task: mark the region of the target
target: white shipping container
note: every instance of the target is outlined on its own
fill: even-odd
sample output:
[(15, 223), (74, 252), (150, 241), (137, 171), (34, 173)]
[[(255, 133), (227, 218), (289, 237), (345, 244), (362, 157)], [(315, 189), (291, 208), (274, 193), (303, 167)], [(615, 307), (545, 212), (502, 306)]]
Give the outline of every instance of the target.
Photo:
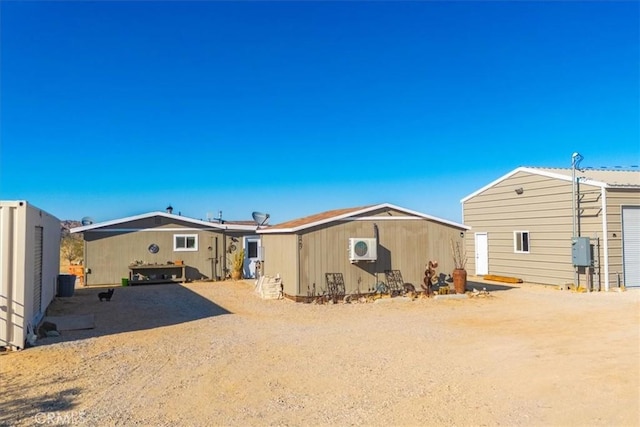
[(34, 331), (56, 293), (60, 262), (60, 235), (61, 225), (59, 219), (23, 201), (0, 201), (0, 347), (16, 349), (23, 349), (26, 344), (28, 332)]

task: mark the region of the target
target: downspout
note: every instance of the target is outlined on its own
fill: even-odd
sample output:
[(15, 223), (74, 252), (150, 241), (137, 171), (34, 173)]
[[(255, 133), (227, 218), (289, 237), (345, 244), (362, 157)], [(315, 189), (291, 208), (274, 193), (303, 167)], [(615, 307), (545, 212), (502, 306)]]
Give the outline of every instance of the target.
[(609, 269), (608, 246), (608, 231), (607, 210), (607, 206), (606, 191), (605, 187), (601, 187), (602, 203), (602, 220), (603, 238), (603, 250), (604, 260), (605, 292), (609, 292)]
[(217, 253), (217, 249), (218, 248), (214, 249), (217, 245), (217, 237), (212, 236), (211, 239), (211, 244), (208, 248), (209, 258), (211, 266), (210, 265), (211, 271), (210, 280), (215, 282), (216, 272), (215, 268), (216, 266), (216, 261), (215, 254)]
[(300, 235), (295, 235), (297, 236), (296, 241), (297, 246), (296, 257), (297, 280), (297, 284), (296, 287), (297, 289), (296, 294), (297, 292), (296, 298), (297, 300), (297, 296), (301, 294), (301, 270), (300, 259), (301, 261), (300, 253), (302, 249), (302, 236)]
[(215, 265), (215, 269), (214, 273), (216, 282), (220, 277), (221, 279), (221, 274), (219, 274), (219, 253), (218, 240), (218, 236), (216, 236), (215, 239), (215, 260), (214, 258)]
[(379, 231), (378, 227), (376, 223), (374, 223), (373, 226), (374, 232), (374, 236), (376, 240), (376, 259), (374, 263), (374, 281), (375, 279), (374, 285), (377, 289), (378, 283), (378, 258), (379, 236)]
[(221, 257), (223, 261), (221, 267), (221, 274), (224, 280), (228, 279), (227, 278), (227, 244), (225, 228), (222, 229), (223, 243), (223, 254)]
[(89, 271), (87, 259), (87, 243), (85, 239), (84, 233), (82, 233), (83, 243), (83, 266), (84, 272), (83, 270), (84, 280), (84, 286), (88, 286), (89, 275), (88, 272)]

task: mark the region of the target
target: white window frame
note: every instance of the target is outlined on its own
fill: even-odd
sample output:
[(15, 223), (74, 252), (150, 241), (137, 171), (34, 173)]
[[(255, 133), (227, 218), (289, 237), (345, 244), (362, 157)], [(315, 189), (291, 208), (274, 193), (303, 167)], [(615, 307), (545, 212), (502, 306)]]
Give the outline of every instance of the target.
[[(530, 253), (531, 245), (530, 232), (524, 230), (520, 231), (514, 231), (513, 233), (514, 253)], [(527, 239), (527, 250), (518, 249), (518, 244), (521, 249), (524, 245), (524, 241), (523, 237), (526, 233)]]
[[(173, 239), (173, 249), (175, 252), (188, 251), (198, 251), (198, 234), (174, 234)], [(194, 238), (194, 248), (184, 247), (178, 247), (177, 242), (179, 238), (185, 238), (185, 245), (187, 244), (188, 238)]]

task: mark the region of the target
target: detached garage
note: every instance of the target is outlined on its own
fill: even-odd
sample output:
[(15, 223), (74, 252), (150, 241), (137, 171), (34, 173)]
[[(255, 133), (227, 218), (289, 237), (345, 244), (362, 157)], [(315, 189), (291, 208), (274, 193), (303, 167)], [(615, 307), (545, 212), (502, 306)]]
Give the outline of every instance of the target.
[(619, 285), (640, 288), (640, 171), (578, 169), (576, 173), (575, 202), (572, 169), (520, 167), (479, 189), (462, 200), (463, 221), (473, 228), (466, 238), (466, 246), (469, 257), (468, 271), (480, 276), (489, 274), (516, 277), (528, 282), (555, 285), (573, 283), (576, 277), (580, 286), (592, 290), (608, 290)]
[(0, 347), (24, 349), (29, 329), (34, 332), (45, 311), (55, 296), (59, 271), (61, 223), (59, 219), (23, 201), (0, 201)]
[(281, 278), (285, 297), (300, 301), (327, 291), (327, 274), (342, 274), (346, 294), (373, 292), (380, 281), (384, 281), (386, 270), (399, 270), (404, 280), (418, 287), (423, 280), (426, 265), (430, 260), (439, 262), (438, 273), (451, 273), (454, 267), (451, 251), (451, 242), (462, 242), (468, 227), (464, 225), (386, 203), (377, 205), (333, 210), (279, 224), (259, 231), (263, 247), (264, 275)]

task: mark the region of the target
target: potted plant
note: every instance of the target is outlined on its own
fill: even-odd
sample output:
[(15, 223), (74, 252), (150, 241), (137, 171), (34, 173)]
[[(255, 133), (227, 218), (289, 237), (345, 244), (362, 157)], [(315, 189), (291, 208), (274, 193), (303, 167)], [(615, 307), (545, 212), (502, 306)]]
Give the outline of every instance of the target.
[(456, 242), (454, 243), (451, 239), (451, 249), (454, 262), (454, 270), (452, 275), (453, 279), (453, 283), (456, 294), (464, 294), (466, 290), (467, 274), (466, 270), (465, 270), (467, 258), (466, 259), (466, 254), (462, 246), (461, 242)]
[(232, 261), (231, 279), (236, 280), (242, 279), (243, 275), (243, 271), (245, 254), (244, 248), (239, 251), (235, 252)]

